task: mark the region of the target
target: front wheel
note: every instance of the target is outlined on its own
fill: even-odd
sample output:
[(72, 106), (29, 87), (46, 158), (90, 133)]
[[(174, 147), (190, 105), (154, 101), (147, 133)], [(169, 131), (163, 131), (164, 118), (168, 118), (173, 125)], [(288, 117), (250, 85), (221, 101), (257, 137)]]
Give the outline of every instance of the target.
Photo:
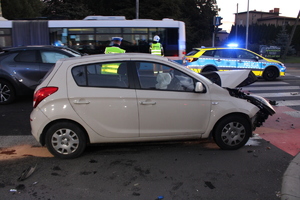
[(252, 130), (250, 124), (247, 119), (244, 118), (240, 116), (227, 116), (219, 121), (216, 126), (213, 133), (213, 137), (216, 143), (221, 149), (228, 150), (234, 150), (239, 148), (245, 145), (249, 139), (252, 133)]
[(272, 81), (276, 79), (277, 78), (279, 74), (277, 73), (279, 73), (277, 69), (274, 67), (270, 67), (266, 69), (265, 70), (263, 73), (263, 78), (268, 81)]
[(15, 97), (15, 91), (12, 85), (8, 82), (4, 80), (0, 80), (0, 105), (3, 104), (3, 105), (6, 104), (12, 103), (15, 99), (16, 95)]
[(86, 147), (86, 138), (83, 130), (77, 125), (71, 122), (60, 122), (51, 126), (46, 133), (46, 145), (49, 151), (55, 156), (61, 158), (68, 158), (66, 159), (79, 157), (84, 151)]

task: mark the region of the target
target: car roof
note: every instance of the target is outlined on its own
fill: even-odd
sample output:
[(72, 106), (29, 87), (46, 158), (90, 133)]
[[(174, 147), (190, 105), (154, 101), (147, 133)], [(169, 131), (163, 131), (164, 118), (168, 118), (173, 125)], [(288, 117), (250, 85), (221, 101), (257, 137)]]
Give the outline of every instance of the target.
[(192, 49), (199, 50), (211, 50), (226, 49), (241, 50), (247, 50), (243, 48), (239, 48), (225, 47), (200, 47), (198, 48), (194, 48)]
[(119, 60), (117, 61), (124, 60), (141, 60), (158, 61), (156, 62), (163, 61), (168, 61), (169, 59), (165, 57), (155, 55), (144, 53), (119, 53), (115, 54), (100, 54), (88, 55), (81, 57), (73, 57), (61, 59), (62, 62), (68, 62), (68, 64), (76, 63), (81, 62), (91, 62), (98, 61), (96, 62), (102, 61), (100, 62), (111, 61)]
[(82, 55), (81, 53), (75, 50), (65, 46), (61, 46), (45, 45), (27, 45), (27, 46), (9, 47), (2, 48), (0, 51), (0, 53), (12, 52), (26, 50), (41, 50), (39, 49), (48, 50), (67, 50), (73, 53), (74, 54)]
[(2, 51), (8, 52), (9, 51), (14, 51), (23, 50), (32, 49), (30, 50), (35, 49), (70, 49), (67, 47), (61, 46), (45, 45), (27, 45), (29, 46), (24, 46), (12, 47), (8, 47), (2, 48)]

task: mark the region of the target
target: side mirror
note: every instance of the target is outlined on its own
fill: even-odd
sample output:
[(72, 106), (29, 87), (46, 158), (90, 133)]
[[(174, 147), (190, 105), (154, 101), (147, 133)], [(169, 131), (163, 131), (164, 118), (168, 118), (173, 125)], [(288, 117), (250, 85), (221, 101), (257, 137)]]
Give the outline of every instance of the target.
[(196, 82), (195, 91), (195, 92), (200, 93), (204, 93), (205, 92), (205, 88), (203, 84), (200, 82)]
[(259, 61), (260, 59), (259, 55), (258, 57), (257, 55), (255, 58), (256, 61)]

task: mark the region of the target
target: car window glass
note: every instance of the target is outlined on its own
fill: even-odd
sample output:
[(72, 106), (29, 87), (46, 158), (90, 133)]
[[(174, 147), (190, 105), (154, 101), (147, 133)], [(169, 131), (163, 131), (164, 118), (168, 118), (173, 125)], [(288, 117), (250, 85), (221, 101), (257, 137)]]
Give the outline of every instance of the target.
[(175, 91), (194, 91), (194, 79), (178, 70), (161, 64), (149, 62), (136, 62), (138, 73), (140, 84), (142, 89), (164, 90)]
[(69, 56), (62, 54), (58, 52), (46, 51), (41, 51), (41, 56), (43, 64), (44, 63), (53, 63), (53, 64), (57, 62), (57, 60), (64, 58), (68, 58)]
[(210, 50), (206, 51), (201, 55), (206, 56), (213, 57), (214, 55), (214, 51)]
[(15, 57), (15, 61), (18, 62), (37, 62), (36, 55), (36, 51), (31, 51), (27, 50), (29, 51), (22, 51)]
[(199, 52), (200, 51), (195, 49), (190, 52), (185, 55), (189, 56), (192, 56)]
[(221, 56), (219, 57), (226, 58), (236, 58), (236, 54), (235, 50), (231, 49), (221, 49), (223, 50), (218, 50), (217, 49), (216, 54), (218, 54)]
[(115, 87), (128, 88), (129, 84), (128, 85), (127, 67), (127, 63), (125, 62), (120, 62), (116, 63), (98, 63), (81, 66), (75, 67), (72, 70), (72, 74), (75, 81), (79, 86), (100, 87)]
[(250, 52), (243, 50), (238, 50), (236, 51), (237, 55), (238, 58), (247, 59), (255, 59), (256, 57), (256, 55)]

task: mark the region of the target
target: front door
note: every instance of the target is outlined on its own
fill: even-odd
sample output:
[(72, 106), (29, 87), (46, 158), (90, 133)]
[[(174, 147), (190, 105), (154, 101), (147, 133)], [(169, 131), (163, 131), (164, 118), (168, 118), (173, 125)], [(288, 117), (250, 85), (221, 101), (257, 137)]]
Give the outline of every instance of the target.
[[(140, 137), (150, 137), (200, 134), (205, 132), (210, 116), (210, 99), (208, 93), (195, 93), (194, 90), (195, 80), (192, 78), (176, 69), (155, 63), (145, 62), (139, 62), (137, 65), (141, 89), (137, 90), (140, 126)], [(163, 70), (158, 72), (153, 70), (156, 66)]]

